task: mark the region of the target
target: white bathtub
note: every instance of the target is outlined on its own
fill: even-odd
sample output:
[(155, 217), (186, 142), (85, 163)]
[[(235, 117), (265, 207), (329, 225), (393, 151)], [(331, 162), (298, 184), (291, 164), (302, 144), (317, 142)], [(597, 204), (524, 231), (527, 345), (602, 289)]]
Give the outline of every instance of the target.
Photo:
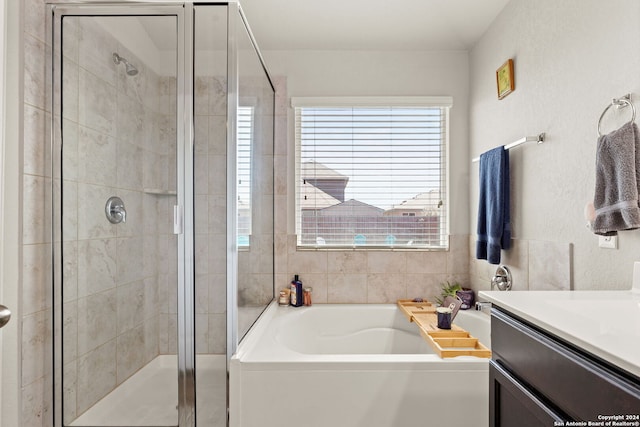
[[(230, 427), (390, 427), (413, 426), (482, 427), (488, 425), (488, 360), (469, 356), (443, 359), (436, 355), (420, 336), (416, 325), (408, 322), (395, 305), (316, 305), (308, 308), (278, 307), (274, 302), (241, 343), (230, 364)], [(454, 322), (469, 331), (490, 348), (490, 324), (488, 315), (474, 311), (460, 311)]]

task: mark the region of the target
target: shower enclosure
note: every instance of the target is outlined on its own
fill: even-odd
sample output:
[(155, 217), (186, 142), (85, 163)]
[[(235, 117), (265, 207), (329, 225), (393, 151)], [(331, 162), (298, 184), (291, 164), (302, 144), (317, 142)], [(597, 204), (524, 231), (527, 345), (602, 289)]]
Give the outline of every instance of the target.
[(273, 298), (273, 155), (274, 88), (238, 2), (210, 3), (155, 3), (50, 4), (51, 29), (53, 213), (54, 247), (54, 414), (56, 426), (196, 426), (221, 427), (227, 425), (227, 362), (242, 337)]

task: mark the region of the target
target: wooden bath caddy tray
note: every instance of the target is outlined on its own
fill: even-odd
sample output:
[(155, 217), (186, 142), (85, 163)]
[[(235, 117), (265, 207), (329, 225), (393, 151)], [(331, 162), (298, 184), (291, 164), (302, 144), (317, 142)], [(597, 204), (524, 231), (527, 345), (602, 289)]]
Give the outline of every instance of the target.
[(412, 300), (398, 300), (397, 305), (410, 322), (414, 322), (419, 327), (421, 336), (429, 343), (439, 356), (443, 358), (467, 355), (484, 358), (491, 358), (491, 351), (481, 343), (467, 331), (454, 324), (451, 329), (441, 329), (437, 327), (437, 315), (435, 311), (436, 306), (425, 300), (422, 302), (415, 302)]
[(418, 314), (431, 313), (431, 314), (435, 313), (436, 307), (435, 305), (428, 301), (419, 302), (415, 302), (412, 300), (398, 300), (397, 303), (398, 306), (409, 322), (412, 322), (414, 315)]

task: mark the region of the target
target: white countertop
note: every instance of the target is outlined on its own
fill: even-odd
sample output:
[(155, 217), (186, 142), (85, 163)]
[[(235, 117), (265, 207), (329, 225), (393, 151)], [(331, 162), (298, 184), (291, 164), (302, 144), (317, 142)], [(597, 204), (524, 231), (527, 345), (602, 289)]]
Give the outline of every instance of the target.
[(620, 368), (640, 377), (640, 294), (629, 291), (514, 291), (510, 292), (492, 291), (480, 291), (479, 299), (491, 302), (543, 329), (599, 357)]

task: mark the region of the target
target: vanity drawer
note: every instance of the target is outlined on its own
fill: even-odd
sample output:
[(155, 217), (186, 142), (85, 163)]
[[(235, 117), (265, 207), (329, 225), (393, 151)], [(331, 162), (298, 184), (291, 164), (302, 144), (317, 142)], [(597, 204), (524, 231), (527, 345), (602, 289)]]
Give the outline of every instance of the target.
[(489, 378), (490, 388), (490, 399), (491, 403), (489, 414), (490, 426), (499, 427), (508, 427), (512, 426), (525, 427), (532, 427), (562, 425), (565, 418), (542, 401), (517, 379), (497, 363), (492, 360), (490, 364)]
[(599, 415), (637, 415), (640, 411), (640, 386), (637, 378), (625, 374), (585, 353), (550, 335), (539, 331), (526, 322), (516, 318), (509, 313), (493, 307), (491, 320), (493, 360), (498, 363), (539, 397), (550, 405), (574, 420), (597, 421)]

